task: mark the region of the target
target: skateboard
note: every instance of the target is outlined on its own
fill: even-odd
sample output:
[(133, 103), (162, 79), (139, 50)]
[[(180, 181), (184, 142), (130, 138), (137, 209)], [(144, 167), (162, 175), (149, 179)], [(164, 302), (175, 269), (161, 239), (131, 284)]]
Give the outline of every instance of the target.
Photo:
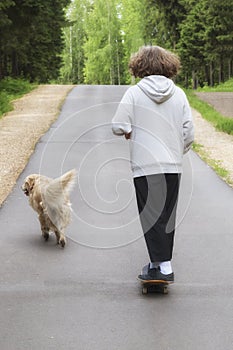
[(170, 284), (166, 282), (154, 281), (155, 282), (143, 280), (139, 279), (141, 283), (142, 287), (142, 294), (156, 293), (167, 294), (168, 294), (168, 284)]
[[(163, 281), (147, 281), (139, 278), (137, 279), (141, 282), (142, 288), (142, 294), (155, 293), (168, 294), (168, 286), (169, 282)], [(147, 265), (145, 266), (144, 266), (141, 272), (141, 274), (146, 274), (148, 269), (148, 265)]]

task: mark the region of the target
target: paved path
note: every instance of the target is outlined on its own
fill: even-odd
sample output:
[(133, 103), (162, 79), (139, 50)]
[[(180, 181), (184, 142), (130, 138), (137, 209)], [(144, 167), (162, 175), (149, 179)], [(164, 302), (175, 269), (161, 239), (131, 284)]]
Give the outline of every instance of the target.
[[(233, 346), (233, 285), (232, 278), (233, 226), (232, 213), (233, 191), (222, 181), (193, 153), (185, 157), (184, 175), (182, 181), (174, 259), (176, 282), (171, 288), (168, 295), (142, 295), (136, 277), (141, 267), (148, 259), (138, 220), (128, 160), (128, 142), (111, 134), (110, 124), (116, 105), (126, 88), (115, 86), (79, 86), (70, 93), (64, 105), (59, 119), (39, 143), (26, 169), (19, 179), (16, 187), (0, 211), (1, 252), (0, 259), (0, 350), (135, 350), (148, 349), (171, 350), (231, 350)], [(24, 177), (29, 173), (38, 172), (54, 177), (73, 167), (78, 168), (79, 180), (72, 197), (74, 210), (73, 221), (68, 230), (68, 244), (64, 250), (56, 246), (54, 236), (46, 243), (42, 241), (36, 216), (20, 189)]]
[(233, 118), (233, 93), (231, 92), (196, 92), (195, 94), (201, 99), (206, 102), (213, 106), (214, 108), (224, 116)]

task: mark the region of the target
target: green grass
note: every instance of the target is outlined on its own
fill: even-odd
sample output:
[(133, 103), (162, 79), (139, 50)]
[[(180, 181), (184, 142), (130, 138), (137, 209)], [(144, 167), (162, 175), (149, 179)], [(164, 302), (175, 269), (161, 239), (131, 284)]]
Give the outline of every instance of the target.
[[(198, 111), (199, 111), (203, 118), (209, 122), (219, 131), (221, 131), (231, 135), (233, 135), (233, 118), (229, 118), (225, 117), (211, 106), (207, 103), (199, 99), (195, 94), (194, 90), (185, 90), (191, 106)], [(200, 157), (206, 163), (215, 171), (218, 176), (231, 186), (233, 186), (233, 182), (229, 171), (224, 168), (220, 160), (212, 159), (201, 144), (194, 143), (192, 147), (193, 149)], [(233, 79), (228, 80), (228, 81), (213, 88), (207, 87), (202, 88), (197, 90), (199, 92), (233, 92)]]
[(210, 122), (218, 131), (220, 131), (233, 135), (233, 118), (229, 118), (225, 117), (222, 115), (207, 103), (199, 99), (195, 94), (193, 90), (185, 90), (187, 96), (190, 104), (193, 108), (200, 112), (203, 118)]
[(225, 82), (220, 84), (213, 87), (210, 87), (206, 86), (202, 88), (198, 88), (197, 91), (200, 92), (233, 92), (233, 77)]
[(30, 82), (20, 79), (16, 79), (8, 78), (6, 79), (0, 80), (0, 119), (3, 114), (4, 114), (12, 110), (13, 106), (11, 102), (16, 99), (29, 92), (37, 86), (37, 85), (29, 83)]

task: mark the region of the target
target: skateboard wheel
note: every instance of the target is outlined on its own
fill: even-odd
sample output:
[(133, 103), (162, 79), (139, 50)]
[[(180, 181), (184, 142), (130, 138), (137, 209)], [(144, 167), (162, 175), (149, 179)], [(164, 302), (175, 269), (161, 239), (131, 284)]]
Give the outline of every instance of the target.
[(168, 290), (167, 285), (165, 288), (164, 286), (163, 293), (164, 294), (168, 294)]
[(148, 288), (147, 287), (143, 287), (142, 289), (142, 293), (143, 295), (148, 294)]

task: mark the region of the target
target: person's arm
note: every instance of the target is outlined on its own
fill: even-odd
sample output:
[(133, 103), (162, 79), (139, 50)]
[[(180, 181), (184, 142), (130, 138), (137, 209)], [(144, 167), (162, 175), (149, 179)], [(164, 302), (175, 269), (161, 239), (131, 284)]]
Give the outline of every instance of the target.
[(184, 112), (183, 127), (183, 131), (184, 149), (184, 153), (186, 153), (190, 150), (191, 146), (194, 141), (194, 128), (193, 124), (191, 108), (190, 107), (187, 98), (185, 98), (185, 102), (183, 112)]
[(130, 90), (127, 90), (122, 99), (112, 120), (112, 130), (114, 134), (118, 136), (123, 136), (124, 134), (126, 139), (129, 139), (131, 134), (132, 128), (132, 115), (133, 107), (131, 95), (129, 91)]

